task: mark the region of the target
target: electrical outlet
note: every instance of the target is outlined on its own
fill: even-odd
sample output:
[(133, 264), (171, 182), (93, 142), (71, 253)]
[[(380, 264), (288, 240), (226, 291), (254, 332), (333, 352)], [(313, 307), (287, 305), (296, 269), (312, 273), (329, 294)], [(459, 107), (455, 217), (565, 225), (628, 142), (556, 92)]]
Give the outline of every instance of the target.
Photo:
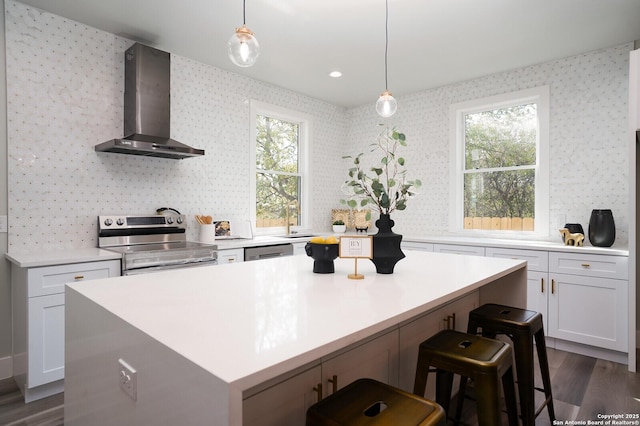
[(118, 359), (118, 372), (119, 378), (120, 388), (135, 401), (137, 400), (137, 371), (122, 359)]
[(0, 233), (7, 233), (8, 231), (7, 216), (5, 215), (0, 215)]

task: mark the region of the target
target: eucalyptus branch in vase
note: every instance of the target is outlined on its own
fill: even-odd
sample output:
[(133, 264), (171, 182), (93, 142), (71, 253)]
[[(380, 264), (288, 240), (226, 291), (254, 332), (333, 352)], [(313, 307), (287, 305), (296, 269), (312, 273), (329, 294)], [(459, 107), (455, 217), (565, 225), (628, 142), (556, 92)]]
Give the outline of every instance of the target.
[(381, 155), (379, 163), (367, 168), (362, 165), (363, 153), (354, 156), (344, 156), (343, 159), (353, 159), (353, 166), (348, 171), (349, 179), (345, 181), (343, 189), (349, 197), (339, 201), (352, 209), (359, 207), (363, 208), (370, 206), (383, 215), (388, 215), (396, 210), (405, 210), (408, 199), (417, 195), (422, 183), (419, 179), (411, 180), (407, 178), (407, 171), (404, 157), (398, 155), (397, 151), (400, 146), (407, 147), (405, 134), (386, 127), (378, 136), (376, 142), (370, 145), (372, 155)]

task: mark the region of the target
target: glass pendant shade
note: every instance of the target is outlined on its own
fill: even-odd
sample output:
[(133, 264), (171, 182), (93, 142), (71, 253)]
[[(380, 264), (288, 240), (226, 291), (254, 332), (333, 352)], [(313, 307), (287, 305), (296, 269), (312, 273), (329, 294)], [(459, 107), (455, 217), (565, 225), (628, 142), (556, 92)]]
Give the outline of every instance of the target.
[(376, 110), (379, 115), (386, 118), (392, 116), (396, 112), (397, 108), (397, 102), (390, 91), (384, 91), (380, 96), (376, 103)]
[(249, 29), (244, 25), (241, 27), (236, 29), (236, 31), (229, 40), (228, 45), (228, 53), (229, 57), (234, 64), (240, 67), (249, 67), (254, 65), (259, 55), (259, 45), (257, 40)]

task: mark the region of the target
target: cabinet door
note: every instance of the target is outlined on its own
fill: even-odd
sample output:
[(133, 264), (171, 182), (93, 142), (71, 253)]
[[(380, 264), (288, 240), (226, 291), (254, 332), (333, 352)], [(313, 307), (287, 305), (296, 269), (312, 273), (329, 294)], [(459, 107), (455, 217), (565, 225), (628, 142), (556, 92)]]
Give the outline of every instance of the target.
[(229, 249), (227, 250), (220, 250), (218, 253), (218, 263), (223, 264), (240, 262), (244, 262), (244, 249)]
[[(436, 310), (400, 327), (399, 334), (399, 388), (408, 392), (413, 392), (413, 387), (417, 363), (419, 344), (439, 332), (442, 328), (444, 312), (443, 307)], [(435, 381), (431, 379), (428, 383), (425, 395), (428, 399), (435, 400)]]
[(548, 335), (548, 308), (547, 303), (548, 295), (551, 290), (547, 272), (528, 271), (527, 276), (527, 294), (526, 309), (542, 313), (545, 335)]
[[(454, 329), (458, 331), (466, 332), (469, 312), (479, 306), (479, 292), (475, 291), (411, 322), (400, 327), (399, 334), (399, 387), (408, 392), (412, 392), (417, 362), (419, 344), (444, 329)], [(435, 396), (435, 380), (429, 380), (425, 396), (433, 400)]]
[(248, 425), (279, 426), (297, 426), (305, 424), (306, 412), (309, 407), (318, 401), (318, 394), (314, 389), (321, 381), (321, 366), (318, 365), (247, 398), (243, 402), (243, 424)]
[(322, 367), (322, 380), (323, 392), (325, 396), (333, 393), (334, 389), (339, 389), (360, 378), (370, 378), (397, 387), (398, 379), (398, 331), (394, 330), (375, 339), (356, 347), (328, 360), (323, 360)]
[(549, 336), (604, 348), (626, 352), (627, 348), (628, 311), (627, 306), (627, 281), (565, 274), (549, 274), (551, 281), (551, 294), (549, 294), (549, 314), (548, 318)]
[(28, 373), (27, 386), (30, 388), (65, 378), (64, 377), (64, 293), (44, 296), (28, 298), (28, 344), (29, 348), (28, 359)]

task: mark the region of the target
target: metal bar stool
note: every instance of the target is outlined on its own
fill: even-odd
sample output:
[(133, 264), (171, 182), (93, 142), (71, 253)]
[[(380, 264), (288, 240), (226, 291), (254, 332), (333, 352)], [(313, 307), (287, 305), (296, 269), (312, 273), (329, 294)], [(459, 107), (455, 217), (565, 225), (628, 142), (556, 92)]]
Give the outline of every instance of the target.
[(372, 379), (358, 379), (345, 387), (316, 403), (307, 410), (306, 419), (306, 426), (334, 426), (338, 425), (365, 426), (445, 426), (445, 411), (436, 403)]
[[(481, 327), (483, 336), (493, 338), (498, 334), (505, 334), (512, 340), (514, 349), (517, 381), (520, 399), (520, 407), (523, 426), (534, 426), (536, 418), (546, 405), (551, 423), (555, 420), (548, 361), (547, 356), (542, 315), (538, 312), (495, 304), (485, 304), (469, 313), (468, 333), (476, 334)], [(535, 344), (543, 383), (543, 389), (534, 387), (534, 378), (533, 340)], [(461, 412), (462, 400), (464, 396), (466, 382), (463, 378), (460, 383), (456, 416), (457, 420)], [(536, 411), (534, 389), (545, 393), (545, 400)]]
[(500, 380), (502, 381), (509, 425), (514, 426), (518, 425), (518, 420), (513, 372), (511, 346), (507, 343), (471, 334), (462, 333), (452, 330), (443, 330), (420, 344), (413, 393), (420, 396), (424, 394), (430, 367), (436, 367), (436, 401), (448, 413), (454, 374), (474, 379), (477, 389), (477, 416), (479, 426), (493, 426), (501, 424), (502, 413), (500, 409)]

